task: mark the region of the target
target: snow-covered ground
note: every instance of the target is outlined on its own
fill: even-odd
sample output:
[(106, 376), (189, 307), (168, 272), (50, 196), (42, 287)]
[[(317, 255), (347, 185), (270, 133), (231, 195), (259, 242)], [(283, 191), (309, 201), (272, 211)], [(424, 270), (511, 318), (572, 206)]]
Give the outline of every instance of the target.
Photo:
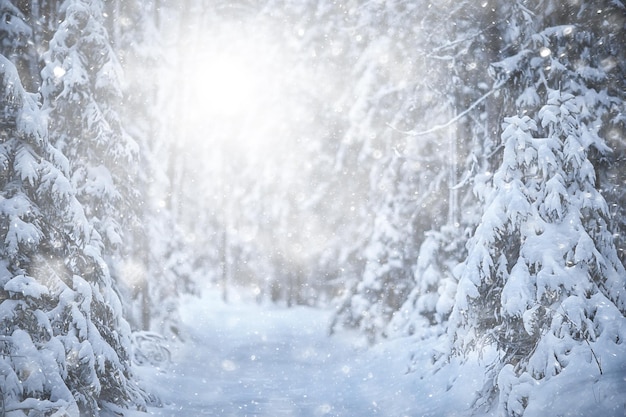
[[(461, 369), (451, 366), (436, 374), (428, 372), (427, 348), (423, 358), (424, 372), (407, 373), (409, 347), (406, 341), (387, 342), (369, 349), (356, 335), (327, 336), (327, 330), (331, 311), (306, 307), (285, 308), (277, 306), (256, 304), (247, 297), (231, 300), (228, 304), (221, 302), (218, 291), (208, 290), (202, 298), (187, 298), (183, 312), (187, 340), (172, 352), (172, 364), (158, 372), (149, 367), (140, 367), (139, 372), (145, 383), (163, 401), (163, 406), (148, 409), (150, 415), (167, 417), (212, 416), (298, 417), (329, 416), (363, 417), (368, 416), (468, 416), (473, 393), (480, 388), (483, 377), (466, 364)], [(527, 414), (585, 416), (589, 415), (620, 416), (624, 409), (626, 381), (625, 368), (618, 366), (611, 377), (603, 378), (599, 385), (584, 376), (568, 380), (566, 384), (552, 384), (535, 397)]]

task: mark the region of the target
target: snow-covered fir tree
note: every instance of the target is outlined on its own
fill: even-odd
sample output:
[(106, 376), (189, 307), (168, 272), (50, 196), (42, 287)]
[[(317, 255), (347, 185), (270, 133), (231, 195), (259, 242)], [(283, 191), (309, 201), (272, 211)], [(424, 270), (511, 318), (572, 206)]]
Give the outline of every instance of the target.
[(46, 123), (34, 95), (25, 92), (13, 63), (0, 56), (0, 95), (4, 104), (0, 117), (2, 128), (1, 154), (3, 171), (1, 182), (2, 201), (0, 205), (1, 236), (0, 307), (1, 333), (0, 337), (3, 410), (8, 415), (43, 415), (98, 416), (101, 409), (112, 409), (144, 406), (143, 395), (132, 379), (129, 356), (130, 342), (128, 325), (121, 316), (122, 306), (112, 286), (108, 270), (100, 251), (101, 243), (85, 216), (68, 176), (69, 165), (67, 159), (49, 144)]
[[(421, 178), (414, 168), (430, 157), (429, 151), (415, 152), (417, 147), (407, 145), (407, 136), (398, 130), (414, 125), (419, 105), (412, 94), (421, 87), (416, 74), (420, 71), (419, 50), (407, 47), (416, 38), (416, 27), (419, 21), (416, 3), (406, 7), (397, 2), (363, 4), (360, 13), (349, 14), (351, 9), (346, 12), (353, 23), (340, 21), (341, 26), (368, 28), (361, 31), (346, 30), (347, 34), (358, 37), (359, 42), (351, 44), (349, 39), (336, 38), (332, 47), (345, 49), (345, 56), (341, 55), (345, 63), (354, 63), (346, 86), (336, 106), (346, 113), (347, 125), (334, 157), (340, 183), (351, 190), (350, 210), (361, 225), (353, 229), (353, 234), (362, 240), (349, 242), (354, 252), (351, 268), (344, 268), (345, 293), (333, 322), (333, 327), (356, 327), (367, 333), (372, 341), (382, 335), (391, 316), (404, 302), (412, 284), (411, 270), (422, 236), (419, 230), (420, 221), (431, 220), (427, 213), (418, 213), (437, 189), (437, 178), (428, 178), (433, 188), (421, 187), (425, 174)], [(342, 9), (335, 11), (341, 16)]]
[(458, 236), (464, 229), (449, 224), (441, 227), (441, 229), (426, 232), (426, 238), (420, 247), (418, 256), (414, 266), (411, 271), (415, 281), (405, 303), (395, 312), (386, 332), (392, 337), (415, 337), (417, 340), (441, 336), (446, 332), (446, 324), (454, 305), (457, 284), (456, 267), (464, 255), (463, 244), (466, 238), (464, 235)]
[(20, 78), (25, 88), (30, 91), (36, 90), (39, 85), (39, 78), (38, 52), (33, 39), (39, 35), (36, 29), (30, 24), (33, 18), (30, 5), (25, 2), (14, 5), (10, 0), (2, 0), (0, 3), (0, 16), (2, 16), (2, 22), (0, 25), (0, 53), (13, 62), (17, 69)]
[(538, 112), (536, 121), (528, 116), (507, 118), (502, 136), (504, 149), (502, 166), (494, 173), (485, 213), (472, 239), (468, 257), (460, 280), (451, 326), (455, 351), (461, 354), (493, 344), (501, 354), (498, 362), (488, 373), (484, 395), (489, 399), (499, 389), (499, 406), (505, 415), (522, 415), (528, 401), (532, 384), (558, 375), (568, 363), (583, 361), (597, 365), (597, 373), (602, 373), (602, 357), (610, 353), (623, 355), (622, 343), (626, 322), (623, 316), (624, 269), (617, 259), (614, 246), (606, 228), (607, 205), (595, 187), (595, 175), (587, 154), (591, 146), (603, 147), (603, 143), (580, 119), (582, 101), (570, 94), (552, 91), (545, 106)]
[[(119, 285), (124, 299), (129, 322), (135, 330), (155, 331), (171, 337), (177, 337), (179, 332), (178, 302), (181, 293), (189, 291), (190, 283), (191, 258), (185, 254), (186, 246), (181, 232), (173, 217), (170, 200), (176, 194), (167, 175), (175, 170), (171, 165), (174, 160), (172, 153), (174, 146), (170, 139), (174, 135), (173, 118), (164, 116), (172, 113), (173, 97), (176, 93), (167, 89), (169, 77), (176, 71), (174, 58), (166, 56), (162, 30), (158, 27), (161, 15), (171, 13), (170, 7), (164, 3), (158, 11), (154, 2), (126, 1), (106, 3), (108, 19), (105, 23), (114, 38), (115, 50), (124, 71), (124, 78), (121, 86), (124, 104), (120, 108), (120, 118), (125, 130), (137, 142), (139, 151), (136, 160), (139, 167), (134, 181), (141, 203), (137, 210), (137, 218), (128, 224), (124, 239), (127, 254), (118, 265)], [(160, 238), (166, 235), (170, 237), (166, 240)]]
[(412, 191), (413, 182), (405, 176), (412, 176), (410, 165), (402, 158), (392, 153), (383, 179), (376, 179), (377, 192), (371, 194), (376, 195), (380, 192), (387, 195), (377, 204), (377, 214), (373, 222), (369, 243), (362, 254), (365, 261), (362, 277), (352, 290), (348, 293), (333, 319), (333, 327), (356, 327), (367, 336), (372, 343), (384, 334), (387, 325), (393, 315), (406, 300), (413, 282), (411, 268), (415, 251), (414, 226), (418, 211), (415, 206), (416, 198)]
[[(123, 247), (123, 229), (131, 224), (139, 203), (134, 185), (138, 147), (136, 143), (126, 132), (121, 123), (119, 112), (122, 97), (121, 86), (122, 70), (109, 42), (108, 34), (102, 22), (103, 14), (101, 2), (88, 2), (69, 0), (64, 3), (65, 16), (49, 45), (49, 49), (44, 56), (45, 66), (42, 72), (42, 92), (44, 100), (43, 108), (48, 117), (50, 142), (66, 156), (70, 163), (71, 180), (77, 192), (77, 197), (85, 209), (87, 217), (101, 237), (103, 254), (112, 267), (120, 260), (116, 258)], [(118, 268), (113, 268), (112, 272), (116, 274)]]

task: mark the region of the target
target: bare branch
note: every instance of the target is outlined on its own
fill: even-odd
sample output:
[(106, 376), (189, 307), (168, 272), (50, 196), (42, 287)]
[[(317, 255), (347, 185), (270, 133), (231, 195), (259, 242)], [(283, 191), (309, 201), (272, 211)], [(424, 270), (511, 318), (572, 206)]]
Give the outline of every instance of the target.
[(435, 132), (446, 128), (450, 126), (456, 122), (471, 111), (499, 89), (499, 87), (495, 87), (485, 94), (469, 106), (469, 107), (459, 114), (445, 123), (440, 125), (437, 125), (429, 129), (422, 131), (403, 131), (392, 126), (388, 124), (388, 126), (397, 131), (411, 136), (421, 136)]

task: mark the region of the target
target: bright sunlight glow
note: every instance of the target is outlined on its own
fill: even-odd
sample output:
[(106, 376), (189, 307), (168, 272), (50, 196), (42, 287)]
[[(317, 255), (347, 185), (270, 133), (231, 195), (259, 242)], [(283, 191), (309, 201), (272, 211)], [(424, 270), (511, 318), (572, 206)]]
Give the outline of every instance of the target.
[(205, 117), (211, 119), (218, 117), (244, 117), (246, 112), (255, 111), (261, 99), (261, 95), (265, 93), (262, 88), (265, 74), (255, 70), (255, 65), (251, 58), (244, 55), (243, 51), (224, 50), (208, 51), (201, 58), (202, 63), (198, 66), (197, 71), (193, 76), (198, 87), (195, 91), (195, 108)]
[(206, 91), (207, 111), (211, 114), (230, 116), (235, 115), (239, 112), (253, 110), (253, 106), (261, 93), (262, 77), (251, 69), (251, 65), (241, 56), (224, 54), (223, 56), (218, 56), (206, 69), (205, 77), (206, 85)]
[[(273, 137), (261, 127), (270, 123), (274, 125), (284, 116), (280, 114), (285, 111), (281, 103), (285, 103), (282, 78), (285, 70), (284, 55), (279, 42), (273, 42), (258, 33), (250, 34), (241, 26), (235, 26), (230, 29), (226, 28), (206, 34), (205, 41), (188, 51), (186, 59), (189, 63), (184, 82), (188, 89), (187, 95), (189, 102), (184, 104), (190, 122), (200, 129), (190, 129), (189, 132), (203, 132), (204, 138), (187, 138), (195, 141), (199, 139), (206, 140), (208, 134), (212, 141), (236, 140), (241, 144), (254, 144), (265, 143)], [(246, 126), (257, 126), (255, 131), (247, 130)]]
[[(294, 264), (303, 261), (304, 257), (322, 250), (332, 231), (327, 229), (323, 221), (300, 214), (299, 206), (305, 195), (315, 192), (306, 180), (312, 167), (309, 158), (316, 144), (309, 139), (312, 132), (319, 132), (326, 127), (317, 125), (315, 98), (327, 87), (329, 78), (317, 73), (315, 65), (302, 65), (302, 52), (296, 43), (289, 43), (274, 26), (258, 21), (241, 22), (218, 18), (215, 22), (203, 22), (192, 27), (200, 34), (199, 41), (186, 40), (184, 47), (176, 51), (183, 71), (175, 82), (180, 102), (173, 103), (177, 134), (172, 145), (185, 163), (185, 176), (177, 184), (192, 184), (199, 210), (190, 206), (182, 207), (180, 215), (190, 234), (209, 234), (210, 230), (196, 231), (197, 215), (210, 217), (217, 230), (211, 238), (216, 249), (225, 238), (245, 248), (248, 244), (264, 247), (265, 257), (254, 262), (263, 262), (281, 257)], [(273, 220), (287, 212), (291, 213), (284, 229), (266, 228)], [(268, 221), (250, 225), (248, 220), (258, 217)], [(208, 255), (218, 260), (218, 254)]]

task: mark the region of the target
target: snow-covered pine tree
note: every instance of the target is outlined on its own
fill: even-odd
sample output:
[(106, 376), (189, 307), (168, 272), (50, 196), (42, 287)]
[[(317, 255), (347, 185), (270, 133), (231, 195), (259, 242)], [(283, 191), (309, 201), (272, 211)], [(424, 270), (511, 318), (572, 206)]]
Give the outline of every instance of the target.
[(98, 416), (101, 408), (144, 407), (143, 396), (133, 382), (130, 371), (128, 326), (121, 316), (121, 305), (111, 285), (106, 266), (99, 252), (100, 243), (86, 218), (67, 175), (69, 161), (49, 144), (45, 120), (41, 113), (35, 96), (24, 91), (14, 65), (0, 55), (0, 100), (4, 104), (0, 112), (1, 137), (0, 156), (2, 167), (0, 213), (0, 386), (3, 410), (7, 416), (45, 415)]
[[(52, 329), (50, 319), (41, 305), (44, 295), (48, 295), (48, 288), (38, 282), (39, 277), (32, 270), (36, 264), (37, 249), (45, 244), (46, 237), (52, 241), (61, 238), (53, 227), (47, 227), (46, 220), (36, 202), (36, 192), (42, 189), (42, 176), (47, 169), (53, 183), (58, 180), (58, 201), (68, 200), (71, 195), (71, 187), (60, 171), (47, 159), (50, 155), (41, 158), (41, 154), (50, 151), (45, 137), (45, 127), (35, 99), (24, 91), (16, 69), (4, 56), (0, 56), (0, 97), (3, 107), (0, 113), (0, 123), (2, 127), (1, 148), (2, 167), (0, 217), (2, 235), (0, 285), (0, 319), (2, 331), (0, 337), (1, 357), (0, 355), (2, 404), (3, 411), (16, 413), (23, 409), (23, 415), (35, 406), (28, 404), (28, 398), (49, 397), (48, 403), (41, 407), (46, 411), (65, 409), (77, 415), (78, 409), (70, 391), (63, 381), (64, 362), (60, 364), (57, 358), (65, 358), (65, 352), (57, 339), (51, 338)], [(55, 259), (44, 256), (41, 268), (49, 267), (52, 273), (55, 269)], [(31, 375), (30, 368), (40, 370)]]
[[(402, 278), (394, 285), (412, 291), (411, 298), (388, 329), (389, 334), (400, 335), (414, 332), (417, 327), (426, 333), (444, 334), (444, 323), (438, 320), (431, 322), (437, 314), (444, 321), (452, 305), (447, 305), (447, 313), (434, 311), (438, 296), (442, 294), (441, 307), (454, 295), (454, 278), (451, 273), (454, 262), (463, 258), (463, 245), (469, 235), (464, 228), (474, 228), (476, 199), (468, 193), (470, 173), (461, 182), (456, 171), (466, 161), (468, 171), (475, 172), (482, 157), (469, 151), (482, 152), (493, 143), (484, 139), (491, 130), (485, 121), (486, 98), (494, 95), (484, 70), (500, 45), (492, 43), (493, 21), (489, 8), (472, 2), (460, 2), (452, 8), (447, 4), (412, 4), (408, 7), (402, 2), (367, 4), (358, 14), (361, 22), (357, 27), (371, 27), (370, 31), (359, 32), (366, 47), (359, 57), (354, 91), (345, 94), (354, 102), (349, 113), (352, 123), (343, 143), (353, 143), (354, 150), (349, 153), (344, 148), (342, 155), (358, 155), (359, 168), (370, 172), (369, 210), (375, 217), (367, 246), (359, 254), (368, 261), (365, 276), (370, 283), (361, 282), (350, 287), (360, 311), (374, 310), (383, 305), (388, 314), (398, 309), (385, 304), (371, 289), (382, 285), (371, 279), (372, 272), (394, 247), (403, 247)], [(449, 262), (428, 266), (442, 257), (437, 251), (448, 251)], [(385, 235), (391, 227), (402, 235), (394, 240)], [(394, 157), (402, 161), (401, 168), (389, 168)], [(456, 196), (464, 194), (464, 206), (462, 214)], [(351, 301), (346, 298), (340, 311), (347, 311)], [(425, 245), (420, 261), (418, 248), (423, 241)], [(380, 271), (385, 271), (389, 265), (380, 265)], [(413, 279), (405, 283), (405, 278), (413, 274)], [(430, 76), (423, 78), (421, 74), (427, 71)], [(432, 325), (438, 329), (426, 329)]]
[(592, 127), (588, 126), (581, 115), (584, 110), (584, 98), (554, 90), (549, 92), (548, 102), (536, 113), (537, 121), (528, 116), (506, 118), (502, 138), (504, 149), (502, 166), (494, 173), (482, 221), (471, 240), (468, 257), (460, 280), (450, 329), (456, 353), (482, 349), (485, 345), (496, 347), (500, 357), (487, 374), (483, 399), (490, 402), (499, 390), (499, 407), (505, 415), (522, 415), (534, 383), (557, 376), (566, 366), (598, 365), (596, 371), (601, 374), (603, 356), (613, 353), (624, 354), (622, 341), (626, 335), (626, 321), (623, 316), (626, 273), (617, 258), (606, 224), (607, 209), (605, 201), (595, 187), (595, 172), (587, 156), (591, 147), (603, 150), (604, 144)]
[(103, 17), (101, 1), (84, 2), (80, 0), (68, 0), (64, 3), (65, 17), (49, 44), (49, 49), (44, 56), (45, 66), (42, 72), (43, 109), (48, 116), (50, 140), (53, 145), (66, 155), (70, 163), (70, 178), (88, 219), (102, 238), (102, 252), (114, 274), (123, 244), (123, 230), (132, 221), (139, 204), (134, 186), (138, 148), (137, 144), (124, 130), (118, 113), (122, 100), (121, 84), (122, 70), (109, 42), (108, 35), (102, 21)]
[[(420, 115), (409, 133), (407, 160), (418, 166), (413, 187), (416, 216), (419, 220), (414, 232), (425, 236), (413, 260), (412, 271), (414, 281), (411, 292), (403, 306), (396, 313), (386, 332), (396, 337), (409, 336), (418, 340), (444, 335), (455, 295), (457, 277), (453, 271), (466, 255), (465, 244), (476, 223), (477, 201), (470, 191), (471, 175), (483, 164), (492, 142), (488, 138), (492, 129), (488, 125), (490, 121), (486, 115), (486, 100), (495, 93), (488, 85), (484, 69), (500, 45), (492, 43), (493, 29), (490, 9), (483, 4), (460, 2), (452, 8), (446, 3), (429, 5), (421, 16), (420, 25), (424, 39), (418, 44), (424, 67), (429, 69), (429, 77), (418, 82), (414, 92), (413, 103)], [(462, 179), (459, 175), (460, 170), (465, 171)]]
[(424, 18), (419, 12), (419, 4), (406, 5), (401, 2), (392, 1), (384, 3), (369, 3), (353, 16), (354, 26), (368, 28), (355, 34), (360, 40), (352, 52), (355, 63), (350, 82), (337, 106), (346, 108), (348, 127), (338, 147), (336, 158), (337, 167), (354, 178), (342, 179), (342, 184), (351, 183), (356, 195), (367, 191), (366, 195), (357, 200), (353, 212), (361, 217), (355, 229), (364, 241), (354, 242), (357, 259), (362, 259), (359, 274), (354, 283), (347, 284), (347, 292), (332, 326), (346, 325), (360, 327), (373, 340), (385, 332), (388, 321), (404, 302), (413, 285), (412, 270), (423, 235), (423, 228), (439, 222), (442, 216), (438, 204), (446, 204), (437, 195), (446, 173), (438, 168), (441, 160), (435, 135), (417, 143), (401, 131), (414, 127), (423, 109), (435, 107), (435, 95), (421, 80), (418, 74), (422, 69), (424, 51), (413, 46), (420, 37), (418, 29)]
[[(167, 88), (170, 84), (166, 75), (175, 71), (171, 67), (174, 60), (165, 56), (166, 52), (158, 25), (160, 14), (170, 13), (169, 7), (162, 3), (159, 11), (155, 2), (133, 1), (107, 3), (109, 33), (115, 33), (116, 41), (115, 49), (125, 74), (122, 87), (124, 98), (124, 110), (120, 115), (124, 128), (139, 146), (137, 175), (134, 179), (135, 186), (141, 196), (136, 221), (129, 224), (124, 235), (126, 254), (118, 267), (118, 284), (124, 299), (129, 321), (134, 330), (154, 331), (175, 338), (180, 327), (177, 305), (180, 293), (190, 289), (190, 260), (184, 253), (190, 249), (183, 241), (183, 237), (174, 221), (169, 199), (174, 194), (168, 174), (173, 169), (168, 165), (173, 161), (171, 137), (175, 135), (170, 117), (163, 117), (164, 114), (173, 114), (171, 99), (174, 93)], [(160, 239), (167, 234), (169, 239)], [(147, 72), (153, 76), (146, 77)]]
[(440, 229), (426, 232), (426, 237), (419, 249), (419, 254), (412, 271), (415, 282), (404, 304), (395, 314), (388, 327), (387, 333), (392, 337), (414, 337), (418, 340), (445, 335), (447, 322), (453, 306), (456, 293), (457, 280), (455, 269), (464, 255), (463, 245), (467, 238), (463, 235), (459, 236), (464, 230), (456, 225), (444, 225)]
[(613, 41), (623, 26), (623, 6), (605, 3), (591, 8), (584, 2), (563, 13), (549, 3), (525, 5), (515, 2), (506, 21), (517, 22), (503, 32), (504, 51), (513, 54), (492, 65), (492, 73), (499, 88), (505, 113), (520, 115), (504, 119), (501, 152), (494, 145), (492, 153), (482, 173), (474, 177), (474, 189), (485, 201), (482, 220), (471, 241), (448, 331), (453, 340), (452, 351), (462, 355), (481, 352), (485, 346), (496, 347), (500, 356), (486, 371), (485, 388), (477, 403), (489, 404), (499, 395), (499, 408), (504, 415), (522, 415), (534, 388), (553, 378), (567, 366), (591, 367), (590, 372), (603, 373), (602, 360), (625, 355), (621, 346), (624, 329), (624, 270), (618, 259), (606, 203), (599, 191), (595, 164), (610, 151), (602, 137), (616, 124), (615, 109), (620, 107), (619, 68), (615, 63), (620, 53)]
[[(155, 271), (161, 270), (162, 266), (152, 255), (152, 249), (161, 241), (154, 236), (148, 237), (148, 228), (153, 228), (159, 223), (157, 218), (153, 218), (157, 198), (149, 189), (154, 186), (163, 184), (165, 175), (165, 167), (154, 159), (150, 149), (158, 146), (162, 126), (157, 117), (157, 87), (159, 80), (159, 60), (162, 49), (154, 23), (155, 15), (153, 2), (128, 1), (124, 2), (114, 1), (105, 3), (107, 19), (105, 23), (109, 34), (113, 34), (116, 52), (123, 67), (125, 77), (122, 88), (124, 97), (124, 110), (121, 114), (123, 125), (127, 131), (137, 142), (139, 147), (138, 164), (142, 169), (137, 170), (135, 184), (141, 195), (142, 204), (138, 210), (138, 217), (125, 232), (126, 255), (120, 264), (118, 286), (123, 299), (127, 319), (134, 330), (149, 330), (152, 315), (152, 303), (149, 294), (151, 284), (159, 282), (158, 279), (148, 280), (148, 276), (156, 277)], [(144, 76), (149, 70), (153, 76), (149, 77)], [(150, 270), (153, 265), (155, 270)]]
[(357, 328), (373, 343), (383, 334), (389, 321), (393, 315), (405, 301), (411, 289), (412, 281), (411, 265), (415, 257), (415, 250), (412, 224), (417, 211), (413, 205), (412, 185), (411, 180), (402, 177), (407, 174), (403, 168), (405, 162), (403, 158), (391, 156), (392, 160), (388, 169), (392, 173), (386, 173), (384, 180), (377, 180), (376, 184), (385, 195), (376, 207), (377, 211), (370, 240), (363, 253), (365, 264), (361, 280), (355, 286), (350, 296), (346, 298), (333, 319), (333, 327), (345, 326)]
[(38, 65), (36, 53), (33, 43), (31, 42), (33, 35), (33, 30), (28, 22), (33, 18), (17, 7), (9, 0), (0, 0), (0, 53), (12, 62), (18, 69), (18, 73), (23, 84), (27, 89), (31, 91), (35, 90), (38, 85)]

